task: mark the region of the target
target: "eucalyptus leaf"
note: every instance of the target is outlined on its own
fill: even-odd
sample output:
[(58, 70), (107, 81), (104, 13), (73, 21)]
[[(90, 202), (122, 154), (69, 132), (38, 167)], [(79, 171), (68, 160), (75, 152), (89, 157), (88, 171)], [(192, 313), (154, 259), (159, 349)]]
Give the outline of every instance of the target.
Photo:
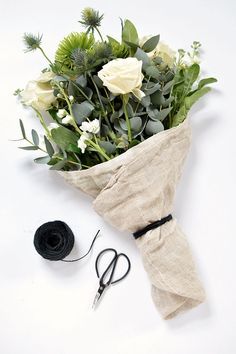
[(38, 150), (38, 146), (35, 146), (33, 145), (31, 146), (19, 147), (20, 149), (25, 150)]
[(145, 107), (146, 107), (150, 106), (151, 102), (150, 96), (147, 95), (141, 99), (141, 104)]
[(26, 139), (25, 129), (24, 128), (23, 121), (20, 119), (19, 118), (20, 127), (22, 135), (23, 138)]
[(115, 120), (119, 118), (120, 114), (119, 116), (119, 112), (116, 111), (112, 113), (110, 117), (110, 120), (113, 124)]
[(135, 133), (139, 132), (142, 126), (142, 120), (141, 118), (136, 116), (136, 117), (131, 118), (130, 120), (131, 130)]
[(33, 128), (31, 132), (33, 142), (37, 147), (39, 144), (39, 137), (37, 132), (36, 132)]
[(86, 101), (85, 101), (81, 103), (74, 103), (72, 106), (72, 111), (76, 121), (80, 126), (84, 120), (89, 117), (94, 109), (94, 107), (90, 102)]
[(158, 83), (150, 83), (146, 85), (145, 84), (143, 91), (144, 89), (144, 91), (146, 95), (150, 95), (157, 91), (159, 88), (160, 90), (161, 85)]
[(142, 48), (145, 52), (149, 52), (153, 51), (156, 47), (160, 39), (160, 35), (155, 35), (157, 36), (154, 36), (150, 38), (143, 44)]
[(86, 75), (81, 75), (77, 77), (75, 82), (80, 86), (82, 87), (86, 87), (87, 85), (87, 80), (85, 76)]
[(172, 107), (167, 107), (169, 108), (165, 108), (161, 110), (158, 114), (158, 119), (161, 121), (163, 121), (168, 115), (172, 109)]
[(143, 69), (148, 68), (146, 67), (150, 66), (151, 62), (150, 58), (148, 56), (142, 49), (138, 48), (137, 49), (137, 50), (134, 56), (139, 60), (140, 60), (144, 63), (142, 65)]
[(111, 154), (115, 152), (116, 148), (115, 144), (112, 143), (108, 141), (101, 141), (99, 142), (99, 146), (100, 146), (104, 149), (106, 153), (110, 155)]
[(54, 149), (52, 145), (49, 141), (46, 136), (44, 136), (44, 140), (47, 152), (50, 157), (52, 157), (54, 153)]
[(160, 72), (157, 67), (156, 67), (152, 65), (151, 66), (147, 66), (145, 69), (146, 74), (151, 77), (157, 80), (161, 79), (160, 78)]
[(149, 97), (151, 97), (151, 101), (153, 105), (157, 106), (161, 106), (165, 101), (162, 91), (158, 90)]
[(145, 133), (148, 135), (153, 135), (160, 132), (164, 130), (164, 128), (163, 124), (159, 121), (153, 121), (149, 120), (146, 125), (145, 129)]
[(138, 44), (139, 42), (138, 34), (136, 29), (134, 25), (131, 21), (125, 19), (122, 32), (122, 40), (123, 42), (127, 42), (135, 44)]
[(59, 161), (50, 167), (50, 170), (61, 170), (65, 166), (67, 161), (65, 160), (61, 160)]
[(42, 156), (44, 157), (35, 158), (34, 161), (35, 163), (42, 164), (48, 164), (48, 163), (50, 160), (50, 156)]

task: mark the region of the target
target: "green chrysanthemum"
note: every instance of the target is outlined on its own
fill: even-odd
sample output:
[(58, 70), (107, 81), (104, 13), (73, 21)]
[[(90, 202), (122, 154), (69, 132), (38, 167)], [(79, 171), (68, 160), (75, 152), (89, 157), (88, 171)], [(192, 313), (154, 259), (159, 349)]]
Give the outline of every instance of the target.
[(56, 62), (58, 62), (65, 67), (71, 69), (73, 65), (72, 60), (72, 54), (73, 54), (75, 50), (87, 50), (91, 48), (95, 42), (93, 34), (89, 34), (89, 35), (83, 32), (81, 33), (80, 33), (75, 32), (71, 33), (61, 41), (56, 52), (55, 57)]

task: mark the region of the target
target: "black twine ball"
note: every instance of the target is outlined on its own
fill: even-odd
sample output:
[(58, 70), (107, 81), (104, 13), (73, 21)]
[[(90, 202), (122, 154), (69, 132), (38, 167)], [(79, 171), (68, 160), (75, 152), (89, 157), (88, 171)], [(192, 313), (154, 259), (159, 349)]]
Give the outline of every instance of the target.
[(74, 245), (74, 235), (72, 231), (68, 225), (64, 222), (60, 221), (53, 221), (45, 223), (38, 228), (35, 233), (34, 238), (34, 245), (36, 250), (43, 258), (54, 261), (61, 260), (68, 256), (72, 249)]

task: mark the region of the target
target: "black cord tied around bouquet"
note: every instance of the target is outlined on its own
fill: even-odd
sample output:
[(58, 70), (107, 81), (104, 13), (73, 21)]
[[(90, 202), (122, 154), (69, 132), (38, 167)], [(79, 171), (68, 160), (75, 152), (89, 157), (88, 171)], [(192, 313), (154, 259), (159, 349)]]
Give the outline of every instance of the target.
[(149, 231), (159, 227), (163, 225), (167, 222), (171, 220), (173, 218), (171, 214), (169, 214), (169, 215), (148, 225), (142, 229), (139, 230), (133, 233), (134, 238), (137, 239), (142, 236)]
[(97, 232), (93, 240), (87, 253), (80, 257), (75, 259), (69, 260), (63, 259), (68, 256), (73, 248), (75, 239), (72, 231), (68, 225), (64, 222), (56, 220), (58, 221), (54, 221), (45, 223), (38, 228), (35, 233), (34, 238), (34, 245), (37, 252), (44, 258), (52, 261), (56, 261), (60, 260), (66, 262), (75, 262), (80, 260), (84, 258), (89, 254), (100, 231)]

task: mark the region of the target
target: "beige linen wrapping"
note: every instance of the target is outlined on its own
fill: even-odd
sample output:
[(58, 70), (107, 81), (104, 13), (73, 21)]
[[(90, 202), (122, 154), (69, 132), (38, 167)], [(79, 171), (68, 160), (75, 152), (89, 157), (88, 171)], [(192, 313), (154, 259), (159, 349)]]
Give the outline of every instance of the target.
[[(153, 136), (119, 156), (111, 160), (82, 171), (59, 172), (67, 181), (94, 198), (93, 205), (95, 210), (112, 225), (121, 230), (125, 230), (132, 233), (172, 213), (176, 186), (181, 174), (184, 162), (190, 146), (191, 134), (188, 119), (177, 127), (164, 131)], [(204, 298), (204, 292), (195, 270), (189, 246), (185, 237), (174, 218), (160, 227), (152, 230), (136, 240), (137, 245), (140, 250), (144, 265), (152, 285), (152, 296), (155, 304), (164, 319), (168, 319), (203, 302)]]

